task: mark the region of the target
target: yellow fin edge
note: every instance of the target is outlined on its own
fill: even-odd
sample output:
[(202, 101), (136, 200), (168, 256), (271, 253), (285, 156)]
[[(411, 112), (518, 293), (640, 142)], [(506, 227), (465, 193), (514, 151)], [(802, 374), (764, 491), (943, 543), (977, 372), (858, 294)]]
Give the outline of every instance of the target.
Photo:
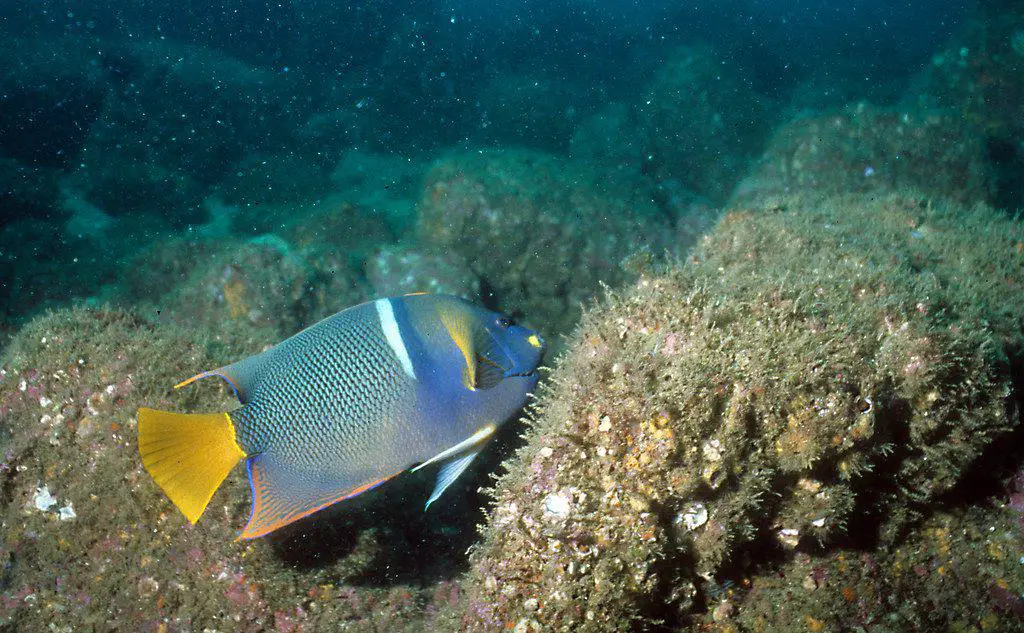
[(233, 468), (246, 454), (237, 443), (234, 426), (227, 413), (195, 414), (174, 413), (141, 407), (138, 411), (138, 441), (140, 457), (146, 470), (177, 508), (194, 524), (202, 515), (217, 489)]
[(449, 308), (441, 308), (439, 312), (440, 320), (451, 338), (464, 357), (465, 365), (462, 373), (464, 385), (470, 390), (476, 390), (476, 361), (472, 343), (472, 327), (467, 318), (456, 314)]

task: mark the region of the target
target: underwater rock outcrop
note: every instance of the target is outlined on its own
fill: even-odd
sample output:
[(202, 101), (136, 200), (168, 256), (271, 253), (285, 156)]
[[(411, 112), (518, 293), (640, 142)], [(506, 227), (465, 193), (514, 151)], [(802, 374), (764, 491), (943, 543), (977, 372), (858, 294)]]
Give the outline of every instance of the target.
[(479, 303), (480, 297), (480, 282), (466, 262), (454, 253), (428, 254), (406, 246), (384, 247), (366, 261), (366, 275), (373, 289), (374, 296), (393, 296), (418, 292), (452, 294)]
[(473, 558), (456, 624), (462, 630), (595, 631), (684, 626), (697, 613), (714, 608), (723, 583), (752, 566), (771, 569), (800, 553), (857, 542), (867, 546), (896, 543), (960, 483), (988, 451), (1003, 451), (1018, 421), (1013, 370), (1024, 345), (1024, 305), (1017, 299), (1024, 279), (1024, 226), (986, 207), (963, 208), (907, 194), (788, 198), (772, 207), (732, 210), (686, 264), (661, 276), (642, 278), (635, 288), (587, 311), (539, 400), (526, 441), (494, 489), (495, 504)]
[(915, 108), (881, 108), (861, 103), (840, 112), (796, 119), (777, 128), (764, 153), (751, 172), (737, 186), (729, 203), (734, 206), (753, 204), (770, 198), (797, 193), (835, 194), (859, 192), (889, 193), (910, 187), (930, 196), (941, 196), (967, 204), (990, 199), (993, 182), (982, 137), (955, 111), (928, 111)]
[(1024, 207), (1024, 145), (1020, 142), (1024, 131), (1024, 83), (1020, 79), (1024, 58), (1024, 6), (1017, 0), (989, 0), (977, 3), (972, 9), (972, 14), (947, 45), (933, 55), (931, 61), (918, 75), (904, 96), (906, 102), (921, 108), (944, 108), (973, 126), (991, 164), (994, 178), (993, 205), (1014, 210)]
[[(362, 271), (364, 262), (375, 250), (394, 241), (393, 235), (381, 217), (331, 196), (313, 205), (267, 206), (257, 219), (249, 220), (245, 211), (226, 205), (211, 205), (212, 215), (224, 217), (199, 229), (204, 237), (163, 240), (140, 253), (126, 265), (114, 297), (136, 306), (137, 312), (154, 321), (165, 320), (206, 328), (230, 337), (237, 327), (262, 330), (264, 341), (270, 344), (342, 309), (368, 299), (371, 291)], [(246, 239), (226, 236), (240, 232), (235, 226), (268, 231)]]
[(644, 248), (658, 256), (670, 245), (666, 237), (671, 221), (646, 197), (647, 187), (625, 174), (592, 170), (584, 163), (564, 160), (548, 154), (523, 150), (473, 152), (451, 155), (437, 161), (428, 173), (420, 205), (417, 234), (426, 248), (461, 255), (481, 281), (484, 300), (542, 326), (546, 333), (567, 332), (578, 317), (580, 302), (597, 290), (602, 282), (616, 286), (630, 277), (619, 265), (624, 257)]
[(1024, 586), (1024, 566), (1020, 561), (1022, 533), (1020, 523), (1021, 508), (1003, 498), (991, 503), (940, 513), (928, 518), (901, 542), (879, 550), (841, 548), (833, 551), (796, 555), (779, 568), (758, 573), (734, 585), (717, 585), (709, 613), (700, 618), (704, 630), (719, 633), (796, 633), (855, 630), (1000, 632), (1024, 631), (1024, 599), (1018, 590)]
[(277, 236), (268, 235), (248, 240), (196, 240), (178, 239), (158, 244), (139, 255), (128, 268), (121, 292), (122, 297), (136, 306), (138, 313), (156, 321), (170, 321), (183, 325), (223, 332), (254, 330), (269, 344), (309, 324), (307, 288), (311, 272), (308, 263), (291, 244)]

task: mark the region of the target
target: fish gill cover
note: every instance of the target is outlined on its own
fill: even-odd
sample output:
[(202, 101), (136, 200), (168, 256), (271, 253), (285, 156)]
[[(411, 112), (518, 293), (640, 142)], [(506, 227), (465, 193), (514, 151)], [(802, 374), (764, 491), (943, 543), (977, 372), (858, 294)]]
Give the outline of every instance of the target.
[[(1017, 214), (1024, 205), (1024, 6), (1020, 0), (939, 1), (627, 2), (616, 0), (469, 2), (100, 3), (0, 1), (0, 589), (0, 631), (465, 631), (1024, 631), (1024, 432), (1019, 421), (1024, 343), (1024, 230)], [(437, 470), (409, 475), (254, 541), (233, 542), (249, 515), (248, 482), (236, 469), (213, 496), (203, 522), (190, 527), (147, 474), (137, 452), (137, 407), (204, 412), (233, 409), (231, 388), (212, 383), (171, 391), (185, 377), (253, 355), (348, 306), (419, 291), (461, 296), (540, 331), (554, 354), (523, 420), (508, 423), (446, 494), (422, 512)]]

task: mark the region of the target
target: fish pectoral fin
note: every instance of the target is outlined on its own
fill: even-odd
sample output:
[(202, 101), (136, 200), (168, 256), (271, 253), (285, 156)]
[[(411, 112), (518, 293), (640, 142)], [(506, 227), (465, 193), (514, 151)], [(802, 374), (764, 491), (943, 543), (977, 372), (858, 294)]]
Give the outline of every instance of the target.
[(263, 536), (340, 501), (354, 497), (375, 487), (394, 477), (397, 473), (359, 483), (326, 481), (314, 473), (305, 472), (290, 465), (282, 463), (267, 454), (260, 454), (246, 461), (252, 495), (252, 504), (249, 521), (236, 540), (250, 539)]
[(462, 372), (463, 385), (470, 390), (475, 390), (477, 381), (476, 370), (476, 355), (474, 349), (474, 326), (472, 320), (463, 312), (450, 305), (442, 304), (439, 308), (438, 315), (440, 320), (454, 343), (463, 356), (464, 363)]
[(497, 428), (495, 424), (486, 424), (468, 438), (434, 456), (413, 468), (410, 472), (415, 472), (429, 465), (446, 460), (453, 456), (469, 451), (477, 449), (491, 437)]
[(436, 483), (434, 488), (424, 507), (424, 511), (429, 510), (430, 505), (440, 497), (443, 493), (466, 469), (482, 449), (478, 449), (455, 458), (443, 465), (439, 471)]
[(476, 384), (480, 389), (489, 389), (495, 386), (504, 379), (506, 369), (494, 361), (490, 357), (477, 354)]

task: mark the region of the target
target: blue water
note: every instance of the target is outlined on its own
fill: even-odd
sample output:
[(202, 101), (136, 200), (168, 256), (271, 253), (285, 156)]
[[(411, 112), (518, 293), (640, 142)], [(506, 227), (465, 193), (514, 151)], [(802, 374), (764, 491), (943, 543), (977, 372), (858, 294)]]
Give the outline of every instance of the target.
[[(423, 172), (433, 159), (455, 149), (522, 146), (565, 156), (574, 131), (591, 115), (618, 103), (630, 116), (644, 109), (654, 76), (681, 47), (708, 46), (726, 74), (743, 82), (752, 97), (767, 103), (757, 127), (767, 130), (781, 120), (779, 112), (823, 111), (863, 99), (879, 105), (899, 102), (913, 78), (964, 24), (968, 10), (965, 2), (752, 2), (537, 2), (210, 3), (5, 2), (0, 9), (4, 61), (0, 111), (0, 157), (4, 158), (0, 197), (0, 323), (9, 331), (37, 311), (77, 300), (124, 300), (116, 284), (125, 262), (150, 245), (210, 224), (213, 232), (262, 234), (273, 227), (263, 214), (234, 214), (230, 222), (210, 211), (220, 189), (246, 189), (234, 202), (246, 207), (315, 202), (334, 193), (387, 216), (397, 242), (414, 244), (415, 208)], [(365, 172), (369, 157), (399, 157), (387, 167), (375, 163), (371, 171), (410, 167), (392, 177), (399, 185), (329, 175), (340, 165)], [(734, 181), (694, 192), (720, 206)], [(631, 167), (642, 171), (648, 140), (633, 137)], [(274, 174), (256, 173), (268, 156), (294, 160)], [(764, 132), (744, 144), (744, 155), (755, 155)], [(666, 187), (658, 176), (639, 186)]]

